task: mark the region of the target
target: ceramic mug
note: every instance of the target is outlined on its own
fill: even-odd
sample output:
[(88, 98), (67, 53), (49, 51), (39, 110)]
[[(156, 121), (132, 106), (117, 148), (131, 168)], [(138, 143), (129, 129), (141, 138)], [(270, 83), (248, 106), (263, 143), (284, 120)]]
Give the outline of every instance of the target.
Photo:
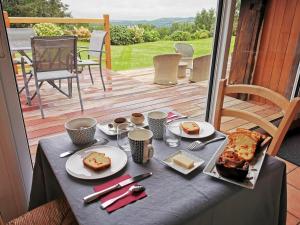
[(166, 124), (167, 118), (167, 113), (159, 111), (155, 111), (148, 113), (148, 120), (149, 128), (153, 133), (153, 138), (156, 139), (163, 139), (164, 127), (165, 122)]
[(97, 120), (93, 118), (77, 118), (69, 121), (65, 123), (65, 128), (67, 132), (73, 143), (79, 145), (83, 145), (91, 142), (94, 140), (94, 136), (96, 131)]
[(149, 159), (153, 158), (154, 150), (152, 146), (152, 141), (153, 133), (149, 130), (141, 128), (136, 128), (134, 129), (128, 133), (128, 137), (133, 160), (134, 162), (139, 163), (146, 163)]

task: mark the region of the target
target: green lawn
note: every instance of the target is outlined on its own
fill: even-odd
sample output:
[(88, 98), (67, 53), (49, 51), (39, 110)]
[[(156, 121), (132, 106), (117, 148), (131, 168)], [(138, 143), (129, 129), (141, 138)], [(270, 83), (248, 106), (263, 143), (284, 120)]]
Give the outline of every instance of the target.
[[(116, 71), (121, 70), (137, 69), (138, 68), (149, 67), (153, 65), (153, 56), (160, 54), (173, 53), (174, 51), (173, 44), (174, 46), (175, 41), (159, 41), (155, 42), (151, 42), (132, 45), (122, 46), (111, 46), (112, 54), (112, 69)], [(213, 39), (209, 38), (207, 39), (196, 40), (190, 41), (185, 42), (192, 44), (195, 50), (194, 57), (211, 54)], [(86, 42), (79, 42), (78, 46), (86, 46), (89, 44)], [(234, 44), (234, 36), (231, 43), (231, 52)]]

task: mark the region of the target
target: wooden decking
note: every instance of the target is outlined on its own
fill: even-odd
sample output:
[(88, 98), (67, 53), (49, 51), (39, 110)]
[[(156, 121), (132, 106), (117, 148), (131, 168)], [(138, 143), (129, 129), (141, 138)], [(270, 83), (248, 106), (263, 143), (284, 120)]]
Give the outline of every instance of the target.
[[(41, 118), (39, 109), (36, 98), (32, 101), (32, 106), (26, 106), (24, 94), (20, 95), (26, 128), (32, 156), (35, 158), (36, 147), (40, 138), (49, 137), (64, 132), (64, 123), (69, 119), (81, 116), (88, 116), (95, 117), (100, 123), (111, 120), (116, 117), (129, 115), (133, 112), (145, 112), (166, 107), (170, 108), (188, 116), (199, 116), (203, 118), (206, 104), (207, 86), (207, 82), (190, 83), (187, 78), (181, 79), (177, 85), (173, 86), (165, 86), (153, 84), (153, 68), (117, 72), (105, 72), (105, 79), (108, 90), (104, 93), (100, 80), (99, 74), (97, 70), (93, 70), (94, 77), (96, 81), (94, 85), (91, 84), (89, 76), (86, 69), (80, 76), (81, 91), (85, 110), (81, 113), (78, 96), (75, 82), (73, 85), (73, 98), (69, 99), (62, 95), (49, 85), (45, 84), (41, 91), (43, 106), (45, 110), (45, 119)], [(225, 102), (225, 107), (230, 107), (242, 109), (246, 109), (268, 119), (273, 119), (281, 115), (274, 106), (266, 105), (257, 105), (250, 102), (244, 102), (230, 97), (226, 97)], [(222, 130), (231, 130), (239, 126), (248, 127), (253, 126), (240, 119), (226, 118), (222, 119)], [(34, 90), (33, 81), (30, 87), (33, 92)], [(63, 82), (62, 87), (66, 88), (66, 82)], [(22, 80), (18, 79), (19, 83), (22, 84)]]

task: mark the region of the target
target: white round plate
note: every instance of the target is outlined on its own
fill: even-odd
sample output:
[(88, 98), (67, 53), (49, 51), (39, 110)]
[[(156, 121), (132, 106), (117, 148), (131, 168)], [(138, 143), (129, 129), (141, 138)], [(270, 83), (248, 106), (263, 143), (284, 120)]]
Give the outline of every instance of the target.
[[(205, 122), (201, 122), (188, 120), (176, 120), (170, 123), (171, 126), (169, 128), (171, 132), (179, 136), (186, 138), (190, 138), (194, 139), (205, 138), (210, 136), (215, 133), (215, 128), (209, 123)], [(200, 130), (199, 134), (196, 134), (192, 135), (185, 133), (182, 129), (181, 136), (179, 129), (177, 129), (181, 124), (183, 122), (193, 122), (197, 123), (200, 128)]]
[[(105, 145), (103, 146), (96, 146), (84, 149), (75, 153), (67, 161), (65, 167), (68, 173), (72, 176), (81, 179), (91, 180), (96, 179), (104, 178), (112, 175), (118, 172), (123, 168), (124, 168), (127, 163), (127, 156), (125, 152), (118, 148), (111, 146)], [(111, 161), (111, 165), (109, 168), (97, 172), (84, 166), (83, 162), (83, 158), (91, 152), (105, 153), (106, 156), (110, 157)]]

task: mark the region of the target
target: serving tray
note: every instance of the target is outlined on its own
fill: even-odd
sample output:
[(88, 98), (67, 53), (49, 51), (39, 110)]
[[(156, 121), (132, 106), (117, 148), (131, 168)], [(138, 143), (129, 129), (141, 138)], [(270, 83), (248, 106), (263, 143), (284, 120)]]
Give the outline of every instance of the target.
[(239, 181), (221, 176), (218, 172), (215, 165), (219, 157), (222, 153), (225, 148), (228, 141), (228, 139), (226, 139), (212, 157), (206, 166), (203, 171), (203, 173), (221, 180), (237, 185), (250, 189), (254, 189), (265, 157), (270, 139), (269, 139), (265, 141), (261, 144), (260, 148), (251, 162), (250, 161), (249, 170), (247, 176), (243, 181)]

